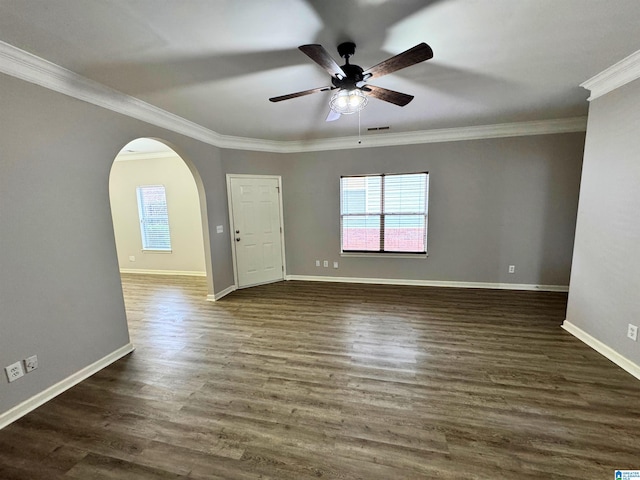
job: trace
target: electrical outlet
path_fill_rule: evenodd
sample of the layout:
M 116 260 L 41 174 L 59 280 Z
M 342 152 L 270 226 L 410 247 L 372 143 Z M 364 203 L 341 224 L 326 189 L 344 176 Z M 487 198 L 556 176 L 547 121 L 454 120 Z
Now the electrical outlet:
M 38 368 L 38 359 L 37 355 L 34 355 L 29 357 L 24 360 L 24 364 L 26 372 L 28 373 Z
M 9 382 L 12 382 L 24 376 L 24 373 L 21 362 L 17 362 L 4 368 Z
M 323 263 L 323 267 L 327 268 L 329 266 L 329 262 L 326 260 L 324 260 Z
M 638 327 L 632 324 L 628 324 L 628 328 L 627 337 L 634 341 L 637 341 L 638 333 Z
M 316 260 L 315 262 L 315 266 L 318 267 L 320 267 L 320 260 Z
M 339 262 L 335 261 L 333 263 L 333 267 L 334 269 L 338 269 L 339 268 L 338 263 Z
M 129 260 L 130 262 L 134 262 L 136 261 L 136 257 L 132 255 L 130 257 L 129 255 Z
M 515 273 L 515 265 L 509 265 L 508 269 L 508 273 L 512 274 Z

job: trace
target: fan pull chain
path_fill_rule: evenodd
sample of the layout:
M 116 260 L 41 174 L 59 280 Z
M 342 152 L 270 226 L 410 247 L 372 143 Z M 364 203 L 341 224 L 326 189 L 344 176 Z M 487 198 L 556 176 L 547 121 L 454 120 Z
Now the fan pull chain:
M 358 113 L 358 143 L 360 146 L 361 142 L 361 110 L 359 110 Z

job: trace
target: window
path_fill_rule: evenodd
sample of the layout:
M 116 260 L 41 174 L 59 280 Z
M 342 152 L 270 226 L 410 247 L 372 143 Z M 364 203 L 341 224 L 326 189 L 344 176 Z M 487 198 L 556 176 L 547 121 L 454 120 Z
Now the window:
M 165 187 L 160 185 L 137 186 L 137 195 L 141 232 L 143 250 L 171 251 L 171 245 Z
M 428 210 L 428 173 L 415 173 L 411 174 L 395 174 L 341 177 L 341 239 L 343 252 L 415 253 L 426 253 L 427 214 Z

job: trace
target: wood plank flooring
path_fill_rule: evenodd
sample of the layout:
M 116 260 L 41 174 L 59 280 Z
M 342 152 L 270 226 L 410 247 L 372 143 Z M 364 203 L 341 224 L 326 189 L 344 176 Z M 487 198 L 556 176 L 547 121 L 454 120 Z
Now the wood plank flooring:
M 367 480 L 428 479 L 610 479 L 615 469 L 640 469 L 640 382 L 559 328 L 565 316 L 566 294 L 415 287 L 285 282 L 235 292 L 217 303 L 205 302 L 206 286 L 203 278 L 124 275 L 123 286 L 131 334 L 136 351 L 13 424 L 0 431 L 0 476 L 1 480 L 78 479 L 167 479 L 256 480 L 356 479 Z

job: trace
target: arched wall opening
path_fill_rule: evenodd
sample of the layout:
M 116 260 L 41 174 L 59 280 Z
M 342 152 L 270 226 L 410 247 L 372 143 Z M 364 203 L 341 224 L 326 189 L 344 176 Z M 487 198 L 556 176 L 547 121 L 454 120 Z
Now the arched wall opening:
M 203 183 L 197 170 L 189 159 L 179 154 L 175 147 L 160 139 L 150 138 L 138 138 L 124 146 L 114 160 L 109 177 L 109 191 L 118 262 L 121 273 L 206 276 L 209 295 L 213 293 L 212 265 L 210 251 L 208 221 Z M 162 195 L 166 203 L 164 212 L 168 218 L 168 231 L 154 219 L 156 215 L 162 216 Z

